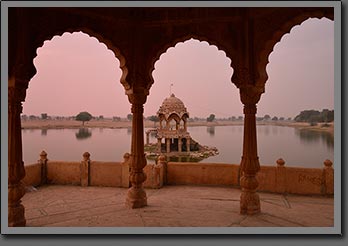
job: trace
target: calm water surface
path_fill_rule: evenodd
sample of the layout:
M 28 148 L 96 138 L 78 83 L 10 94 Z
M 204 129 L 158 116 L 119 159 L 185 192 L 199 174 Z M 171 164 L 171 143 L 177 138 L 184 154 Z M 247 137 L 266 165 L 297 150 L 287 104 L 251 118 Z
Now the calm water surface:
M 83 129 L 50 129 L 46 130 L 30 129 L 22 129 L 23 147 L 23 157 L 25 164 L 29 164 L 36 163 L 39 158 L 39 153 L 44 149 L 48 154 L 48 159 L 52 160 L 73 161 L 81 161 L 83 152 L 90 152 L 92 160 L 107 161 L 123 161 L 123 153 L 130 152 L 131 136 L 131 129 L 124 128 L 120 129 L 94 128 L 87 128 Z M 284 159 L 287 166 L 316 167 L 323 167 L 323 163 L 325 159 L 329 159 L 333 161 L 334 151 L 334 138 L 332 134 L 325 132 L 302 130 L 290 127 L 263 125 L 257 126 L 258 153 L 261 165 L 276 165 L 275 162 L 280 157 Z M 228 163 L 239 164 L 242 156 L 243 130 L 243 126 L 218 126 L 212 127 L 201 126 L 188 128 L 192 138 L 203 145 L 214 146 L 218 148 L 220 154 L 200 161 L 206 163 L 212 162 L 217 163 Z M 157 141 L 152 135 L 149 142 L 156 143 Z

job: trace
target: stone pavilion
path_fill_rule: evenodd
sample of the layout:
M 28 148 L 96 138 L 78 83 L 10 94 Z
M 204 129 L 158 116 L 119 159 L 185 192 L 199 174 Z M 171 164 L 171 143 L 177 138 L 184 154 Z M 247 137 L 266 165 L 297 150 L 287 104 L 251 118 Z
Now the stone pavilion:
M 164 146 L 166 153 L 174 151 L 179 153 L 183 151 L 186 152 L 190 152 L 190 146 L 191 138 L 189 133 L 187 130 L 187 119 L 189 118 L 189 114 L 183 102 L 173 94 L 169 95 L 171 96 L 164 100 L 157 113 L 158 118 L 160 123 L 159 127 L 157 131 L 156 137 L 158 141 L 157 146 L 157 152 L 161 153 Z M 162 145 L 162 139 L 166 142 Z

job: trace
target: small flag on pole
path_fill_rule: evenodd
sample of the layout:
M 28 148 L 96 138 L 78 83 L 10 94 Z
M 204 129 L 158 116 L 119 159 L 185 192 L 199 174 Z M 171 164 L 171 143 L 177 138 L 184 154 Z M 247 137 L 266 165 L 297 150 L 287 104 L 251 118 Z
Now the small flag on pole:
M 173 83 L 171 83 L 170 86 L 170 97 L 172 93 L 171 89 L 173 85 Z

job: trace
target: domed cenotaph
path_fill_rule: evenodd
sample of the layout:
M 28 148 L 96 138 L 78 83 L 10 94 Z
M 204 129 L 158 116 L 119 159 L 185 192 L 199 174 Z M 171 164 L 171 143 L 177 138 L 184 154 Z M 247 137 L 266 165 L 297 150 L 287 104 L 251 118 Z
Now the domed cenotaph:
M 189 113 L 183 102 L 172 93 L 168 98 L 165 98 L 157 113 L 159 121 L 159 127 L 152 129 L 146 130 L 147 137 L 146 146 L 150 146 L 149 139 L 149 135 L 151 132 L 156 134 L 157 142 L 154 153 L 146 153 L 148 154 L 158 156 L 159 154 L 163 154 L 167 156 L 188 156 L 194 159 L 202 159 L 209 156 L 218 154 L 218 153 L 216 148 L 210 148 L 206 146 L 202 146 L 191 138 L 190 134 L 187 130 L 187 121 L 189 117 Z

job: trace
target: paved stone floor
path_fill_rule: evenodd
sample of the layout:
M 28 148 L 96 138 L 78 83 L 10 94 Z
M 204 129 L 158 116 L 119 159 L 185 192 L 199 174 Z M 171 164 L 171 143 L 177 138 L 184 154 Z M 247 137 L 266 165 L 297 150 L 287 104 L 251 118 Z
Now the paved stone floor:
M 334 201 L 333 197 L 285 195 L 266 193 L 259 193 L 261 201 L 261 213 L 253 216 L 239 215 L 239 205 L 240 189 L 228 187 L 186 186 L 166 186 L 160 189 L 146 189 L 148 200 L 148 206 L 140 209 L 129 209 L 124 206 L 127 188 L 99 187 L 61 186 L 53 185 L 40 187 L 35 191 L 27 192 L 22 201 L 26 209 L 27 226 L 32 227 L 166 227 L 332 227 L 334 223 Z

